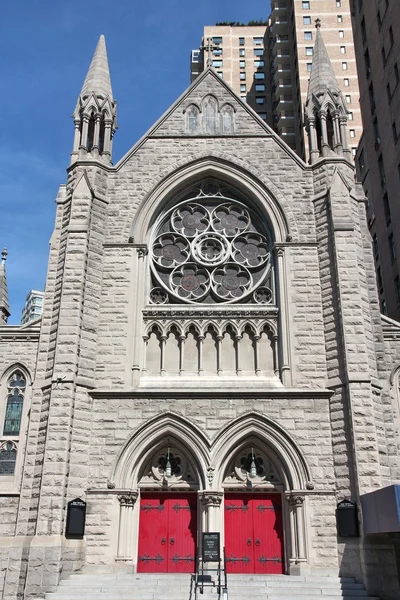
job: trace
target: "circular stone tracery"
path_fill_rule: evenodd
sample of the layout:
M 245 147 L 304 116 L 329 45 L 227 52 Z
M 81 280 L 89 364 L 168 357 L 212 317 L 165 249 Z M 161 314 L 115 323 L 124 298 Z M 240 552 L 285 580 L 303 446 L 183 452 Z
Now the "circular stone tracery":
M 209 303 L 222 302 L 228 303 L 242 301 L 258 289 L 269 289 L 271 285 L 270 244 L 268 237 L 260 231 L 261 219 L 252 213 L 240 201 L 226 197 L 227 189 L 221 190 L 214 186 L 215 194 L 205 193 L 204 185 L 192 197 L 168 212 L 158 226 L 152 248 L 152 259 L 151 264 L 157 287 L 163 289 L 181 302 L 205 302 Z M 272 300 L 261 294 L 258 298 L 252 297 L 259 303 L 267 303 Z M 158 293 L 158 303 L 165 301 Z
M 191 244 L 193 256 L 201 263 L 208 266 L 215 266 L 221 264 L 228 259 L 230 251 L 230 245 L 228 240 L 218 233 L 212 232 L 207 232 L 198 236 Z

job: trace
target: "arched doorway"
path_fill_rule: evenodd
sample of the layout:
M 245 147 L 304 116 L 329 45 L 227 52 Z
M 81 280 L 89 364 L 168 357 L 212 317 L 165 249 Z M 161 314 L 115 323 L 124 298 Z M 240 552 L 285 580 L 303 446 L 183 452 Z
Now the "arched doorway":
M 308 466 L 298 446 L 285 430 L 278 423 L 259 413 L 253 412 L 237 418 L 222 429 L 213 442 L 212 454 L 216 472 L 211 483 L 215 489 L 223 490 L 224 498 L 223 509 L 220 514 L 219 525 L 222 532 L 230 572 L 255 573 L 297 574 L 308 565 L 308 557 L 306 527 L 307 495 L 314 487 Z
M 238 451 L 230 462 L 224 478 L 224 523 L 227 570 L 232 573 L 276 574 L 281 574 L 285 572 L 282 500 L 282 479 L 274 462 L 260 446 L 246 444 Z
M 138 559 L 137 568 L 138 572 L 153 572 L 172 573 L 193 572 L 195 567 L 198 525 L 197 492 L 199 487 L 194 467 L 183 447 L 171 439 L 154 452 L 144 466 L 139 480 L 140 498 L 138 548 Z
M 201 518 L 198 508 L 198 495 L 206 488 L 206 475 L 209 458 L 209 444 L 202 432 L 191 422 L 181 415 L 172 412 L 158 415 L 140 426 L 127 441 L 116 460 L 109 482 L 110 488 L 118 490 L 118 498 L 120 506 L 118 536 L 116 547 L 116 561 L 131 562 L 135 572 L 192 572 L 194 568 L 194 558 Z

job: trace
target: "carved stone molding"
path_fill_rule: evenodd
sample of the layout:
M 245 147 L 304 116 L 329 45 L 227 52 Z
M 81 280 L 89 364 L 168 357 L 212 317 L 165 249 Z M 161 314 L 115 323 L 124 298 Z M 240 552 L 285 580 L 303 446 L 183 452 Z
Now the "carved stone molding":
M 207 507 L 212 506 L 218 507 L 221 505 L 223 497 L 223 492 L 213 491 L 211 491 L 201 492 L 200 497 L 202 505 Z
M 139 258 L 144 258 L 148 253 L 148 249 L 147 245 L 137 245 L 136 247 L 137 253 Z
M 291 496 L 287 496 L 287 499 L 289 506 L 294 507 L 302 507 L 305 499 L 305 496 L 294 494 L 289 495 Z
M 215 468 L 210 466 L 207 469 L 207 476 L 210 486 L 211 486 L 214 476 Z
M 121 506 L 131 506 L 133 507 L 138 497 L 138 492 L 128 492 L 117 496 Z

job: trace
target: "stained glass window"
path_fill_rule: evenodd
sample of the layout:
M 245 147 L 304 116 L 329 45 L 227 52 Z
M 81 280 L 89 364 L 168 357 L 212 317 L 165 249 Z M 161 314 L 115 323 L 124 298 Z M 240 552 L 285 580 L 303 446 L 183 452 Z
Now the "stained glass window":
M 271 241 L 268 229 L 259 217 L 234 192 L 223 185 L 209 181 L 189 191 L 187 199 L 173 207 L 165 216 L 156 230 L 151 252 L 151 265 L 155 286 L 151 293 L 151 302 L 156 303 L 168 303 L 173 302 L 196 303 L 243 302 L 274 303 L 273 268 L 271 258 Z M 233 110 L 224 115 L 223 128 L 232 127 Z
M 19 436 L 21 423 L 23 405 L 26 383 L 24 376 L 20 371 L 15 371 L 8 381 L 7 386 L 7 393 L 6 408 L 4 421 L 3 436 Z
M 15 470 L 16 456 L 16 447 L 14 443 L 9 441 L 0 446 L 0 475 L 13 475 Z

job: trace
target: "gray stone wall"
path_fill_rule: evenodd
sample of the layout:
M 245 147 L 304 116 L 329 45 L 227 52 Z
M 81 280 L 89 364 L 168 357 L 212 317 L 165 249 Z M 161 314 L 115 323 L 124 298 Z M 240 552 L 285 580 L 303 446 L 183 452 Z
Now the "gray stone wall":
M 374 280 L 372 255 L 365 219 L 363 199 L 354 188 L 353 169 L 340 158 L 305 166 L 249 109 L 241 104 L 215 75 L 209 74 L 190 90 L 114 168 L 89 160 L 70 167 L 66 186 L 61 186 L 57 199 L 56 224 L 51 244 L 45 303 L 39 347 L 37 340 L 0 340 L 0 364 L 19 360 L 33 370 L 39 352 L 19 505 L 16 498 L 2 498 L 8 516 L 4 535 L 13 535 L 12 528 L 25 541 L 0 557 L 0 582 L 5 569 L 4 598 L 11 600 L 26 588 L 26 598 L 56 589 L 60 574 L 90 566 L 115 565 L 119 511 L 117 492 L 107 485 L 118 456 L 135 431 L 148 420 L 169 413 L 181 415 L 197 426 L 206 439 L 213 440 L 224 425 L 253 411 L 274 421 L 289 435 L 307 461 L 314 487 L 306 490 L 307 543 L 312 567 L 333 569 L 339 566 L 342 574 L 365 577 L 374 561 L 373 549 L 336 539 L 335 502 L 347 495 L 358 501 L 359 494 L 396 480 L 400 475 L 396 399 L 389 383 L 390 372 L 400 359 L 398 338 L 383 335 Z M 141 375 L 144 350 L 142 309 L 148 303 L 149 269 L 146 247 L 151 227 L 161 210 L 172 205 L 183 188 L 195 180 L 220 174 L 242 190 L 253 188 L 255 202 L 269 209 L 286 233 L 274 249 L 281 262 L 277 275 L 280 305 L 279 355 L 288 361 L 285 384 L 298 392 L 270 391 L 253 382 L 255 393 L 191 395 L 190 384 L 169 395 L 160 392 L 168 386 L 168 377 L 159 379 L 154 396 L 140 392 L 147 382 Z M 225 135 L 188 134 L 185 110 L 190 103 L 201 106 L 206 94 L 216 94 L 220 107 L 228 101 L 234 108 L 234 130 Z M 78 496 L 88 500 L 86 542 L 64 540 L 66 501 Z

